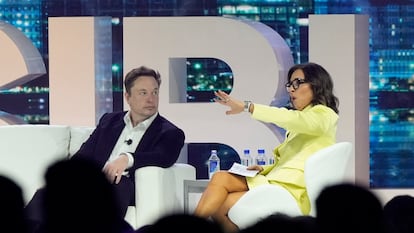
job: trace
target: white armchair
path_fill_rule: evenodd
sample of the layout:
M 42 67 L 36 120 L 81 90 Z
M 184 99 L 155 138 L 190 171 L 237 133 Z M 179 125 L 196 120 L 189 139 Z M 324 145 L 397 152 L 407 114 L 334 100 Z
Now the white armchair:
M 27 202 L 32 198 L 37 188 L 44 186 L 44 173 L 50 164 L 58 160 L 68 158 L 77 151 L 83 142 L 87 139 L 94 128 L 88 127 L 61 125 L 9 125 L 7 126 L 0 126 L 0 174 L 8 176 L 17 182 L 23 189 L 25 201 Z M 149 224 L 158 218 L 173 211 L 184 211 L 183 196 L 184 184 L 184 180 L 195 180 L 196 176 L 195 167 L 182 163 L 177 163 L 170 168 L 150 167 L 145 167 L 136 170 L 136 206 L 130 206 L 127 211 L 126 220 L 136 229 L 144 225 Z M 184 149 L 181 153 L 185 153 Z
M 251 190 L 250 190 L 238 200 L 234 206 L 230 209 L 228 214 L 230 219 L 241 229 L 247 227 L 268 216 L 277 212 L 283 213 L 292 216 L 302 215 L 301 211 L 292 195 L 285 189 L 281 186 L 273 185 L 261 185 Z M 350 142 L 338 142 L 338 143 L 318 151 L 307 159 L 304 171 L 306 187 L 311 204 L 311 208 L 310 215 L 315 216 L 315 201 L 322 189 L 329 185 L 346 181 L 347 177 L 347 168 L 351 157 L 352 145 Z

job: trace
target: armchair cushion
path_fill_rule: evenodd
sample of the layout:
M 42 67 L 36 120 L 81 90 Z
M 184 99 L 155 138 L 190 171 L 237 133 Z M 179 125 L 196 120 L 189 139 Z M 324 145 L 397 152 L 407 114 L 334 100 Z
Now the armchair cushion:
M 71 127 L 70 128 L 70 133 L 69 152 L 69 156 L 71 156 L 77 152 L 84 141 L 86 141 L 92 132 L 95 128 L 96 127 L 91 127 L 73 126 Z
M 311 208 L 310 215 L 316 216 L 315 202 L 323 188 L 330 185 L 347 181 L 347 175 L 348 167 L 352 152 L 352 143 L 348 142 L 339 142 L 331 146 L 322 149 L 310 157 L 308 159 L 305 164 L 305 180 L 307 191 L 311 204 Z

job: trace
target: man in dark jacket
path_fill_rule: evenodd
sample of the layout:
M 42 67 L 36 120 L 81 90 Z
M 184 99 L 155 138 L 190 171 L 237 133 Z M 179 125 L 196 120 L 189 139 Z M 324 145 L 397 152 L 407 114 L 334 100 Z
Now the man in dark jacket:
M 115 192 L 118 198 L 120 214 L 125 216 L 128 206 L 135 204 L 135 189 L 134 174 L 136 169 L 145 166 L 157 166 L 165 168 L 173 165 L 177 160 L 184 144 L 185 136 L 183 131 L 171 122 L 159 114 L 158 110 L 159 98 L 159 89 L 161 82 L 160 74 L 155 70 L 142 66 L 130 71 L 126 76 L 124 81 L 125 89 L 125 99 L 131 109 L 127 111 L 104 114 L 93 132 L 71 159 L 81 158 L 94 161 L 99 165 L 109 181 L 113 184 Z M 34 199 L 43 199 L 38 191 L 27 207 L 29 220 L 33 222 L 43 222 L 42 216 L 38 216 L 39 210 L 32 210 L 42 206 L 41 201 Z

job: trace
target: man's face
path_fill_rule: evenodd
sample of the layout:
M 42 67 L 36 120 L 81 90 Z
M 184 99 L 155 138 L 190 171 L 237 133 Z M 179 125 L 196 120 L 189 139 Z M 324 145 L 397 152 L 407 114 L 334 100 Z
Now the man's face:
M 130 107 L 131 112 L 131 116 L 134 123 L 138 123 L 147 119 L 158 111 L 159 97 L 159 87 L 157 81 L 153 77 L 149 76 L 142 76 L 135 80 L 131 89 L 130 93 L 125 93 L 125 98 Z

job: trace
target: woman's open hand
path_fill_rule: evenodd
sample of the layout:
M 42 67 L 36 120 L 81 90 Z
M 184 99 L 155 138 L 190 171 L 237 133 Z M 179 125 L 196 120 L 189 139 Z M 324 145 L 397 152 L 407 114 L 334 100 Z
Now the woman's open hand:
M 215 101 L 223 105 L 229 106 L 230 108 L 230 110 L 226 111 L 227 116 L 228 115 L 233 114 L 237 114 L 244 111 L 244 102 L 230 97 L 230 95 L 229 95 L 223 91 L 219 90 L 214 93 L 217 98 L 214 99 Z

